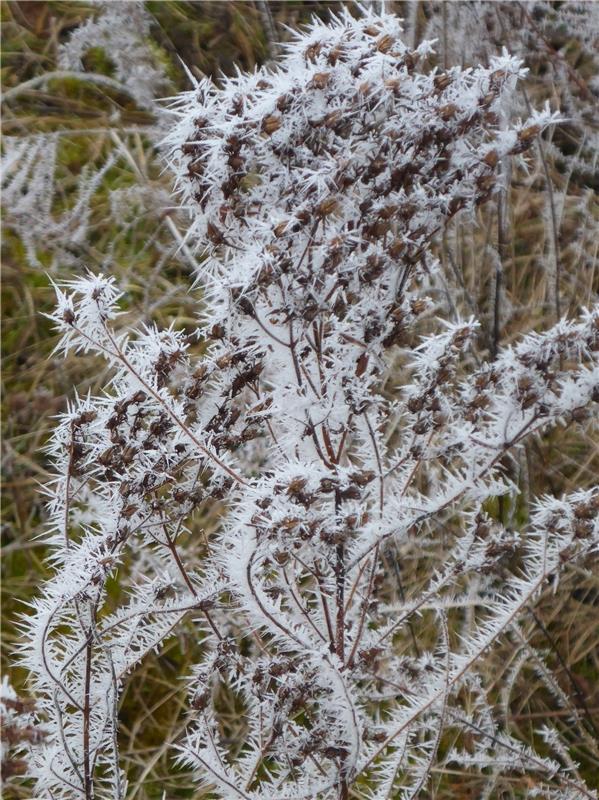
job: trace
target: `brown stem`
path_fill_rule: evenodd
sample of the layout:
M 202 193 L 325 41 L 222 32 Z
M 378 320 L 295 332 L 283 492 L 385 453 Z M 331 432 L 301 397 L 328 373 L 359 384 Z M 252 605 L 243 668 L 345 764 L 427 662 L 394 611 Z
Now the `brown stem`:
M 69 447 L 69 458 L 68 462 L 65 489 L 65 502 L 63 520 L 65 546 L 68 551 L 70 549 L 69 530 L 70 496 L 70 486 L 71 482 L 75 448 L 74 435 L 74 424 L 71 422 L 71 437 Z
M 367 414 L 364 411 L 364 417 L 372 444 L 379 473 L 379 499 L 380 513 L 382 517 L 384 506 L 384 478 L 382 464 L 376 438 Z
M 169 536 L 166 524 L 162 525 L 168 548 L 172 554 L 178 568 L 183 578 L 191 593 L 197 598 L 198 596 L 197 592 L 181 560 L 174 541 Z M 222 641 L 223 637 L 211 617 L 207 609 L 201 608 L 202 611 L 210 627 L 218 639 Z
M 555 201 L 553 187 L 545 154 L 540 135 L 537 135 L 537 145 L 542 166 L 545 178 L 545 183 L 548 195 L 551 221 L 551 228 L 553 252 L 554 264 L 554 284 L 553 288 L 555 305 L 556 321 L 559 322 L 562 313 L 561 308 L 560 282 L 561 274 L 561 270 L 559 246 L 559 229 L 555 205 Z M 531 108 L 526 91 L 523 87 L 522 90 L 528 111 L 531 112 Z
M 578 683 L 570 668 L 564 659 L 554 639 L 544 624 L 535 612 L 533 608 L 529 605 L 528 610 L 538 628 L 539 628 L 549 643 L 552 650 L 566 673 L 579 700 L 581 706 L 585 713 L 589 726 L 599 742 L 599 731 L 590 712 L 584 693 L 582 692 Z
M 497 204 L 497 223 L 498 259 L 495 270 L 495 288 L 493 314 L 493 322 L 492 339 L 490 349 L 492 361 L 496 359 L 498 353 L 500 336 L 501 297 L 504 265 L 507 261 L 509 244 L 508 239 L 507 208 L 507 185 L 508 177 L 506 160 L 502 164 L 502 186 Z
M 169 549 L 174 559 L 178 569 L 182 577 L 192 594 L 197 597 L 197 592 L 181 560 L 175 545 L 174 541 L 171 540 L 165 522 L 162 526 L 166 540 L 168 549 Z
M 339 785 L 339 800 L 348 800 L 349 796 L 349 789 L 347 781 L 345 778 L 341 778 Z
M 336 545 L 336 564 L 335 568 L 336 584 L 336 606 L 337 610 L 336 619 L 336 653 L 342 664 L 344 663 L 345 653 L 345 602 L 344 598 L 345 592 L 345 548 L 342 542 Z M 339 510 L 340 504 L 340 497 L 339 490 L 335 490 L 335 507 L 336 515 Z
M 373 589 L 374 587 L 374 579 L 378 558 L 379 547 L 376 547 L 374 553 L 373 560 L 366 594 L 362 601 L 362 606 L 358 628 L 353 646 L 348 661 L 348 667 L 351 668 L 361 639 Z
M 91 665 L 92 651 L 91 632 L 86 647 L 86 659 L 84 685 L 83 727 L 83 758 L 84 788 L 86 800 L 93 800 L 93 789 L 92 778 L 90 768 L 90 710 Z
M 300 598 L 296 593 L 289 579 L 286 569 L 283 569 L 283 575 L 291 596 L 297 608 L 320 639 L 324 642 L 327 641 L 312 619 L 307 608 L 302 603 Z
M 345 548 L 343 544 L 337 544 L 337 564 L 335 570 L 335 574 L 337 581 L 337 590 L 335 595 L 337 604 L 337 642 L 336 651 L 342 663 L 345 657 L 345 602 L 344 598 L 345 592 L 345 570 L 344 566 L 345 552 Z

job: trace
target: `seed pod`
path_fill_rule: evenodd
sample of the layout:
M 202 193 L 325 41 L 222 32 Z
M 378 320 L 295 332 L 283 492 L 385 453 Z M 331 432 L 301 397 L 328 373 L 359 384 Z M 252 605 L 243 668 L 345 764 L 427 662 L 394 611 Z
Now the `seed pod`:
M 410 307 L 413 314 L 418 315 L 420 314 L 427 308 L 428 304 L 426 300 L 422 298 L 414 298 L 410 303 Z
M 203 691 L 196 694 L 193 699 L 191 704 L 194 710 L 201 711 L 205 710 L 209 703 L 210 695 L 208 691 Z
M 394 239 L 390 245 L 388 249 L 390 255 L 395 259 L 399 258 L 399 257 L 404 250 L 405 246 L 404 242 L 400 239 Z
M 350 477 L 358 486 L 363 487 L 367 485 L 374 480 L 375 476 L 374 472 L 370 470 L 364 470 L 352 473 Z
M 323 478 L 320 482 L 320 491 L 324 493 L 330 493 L 334 491 L 337 487 L 337 483 L 335 480 L 328 478 Z
M 439 108 L 439 114 L 443 120 L 447 121 L 455 116 L 458 110 L 457 106 L 453 103 L 449 103 Z
M 365 350 L 358 358 L 355 373 L 357 377 L 361 377 L 366 371 L 369 359 L 368 354 Z
M 189 496 L 187 492 L 182 489 L 178 487 L 173 492 L 173 500 L 179 504 L 184 502 Z
M 324 123 L 325 127 L 330 128 L 334 128 L 337 124 L 342 118 L 342 114 L 341 110 L 336 110 L 327 114 L 324 118 Z
M 285 112 L 289 110 L 293 101 L 292 96 L 288 94 L 284 94 L 279 97 L 276 102 L 277 109 L 281 112 Z
M 407 406 L 408 410 L 412 413 L 416 413 L 421 410 L 424 406 L 424 398 L 420 396 L 412 396 L 407 402 Z
M 383 53 L 388 53 L 395 41 L 395 40 L 391 35 L 387 34 L 377 40 L 377 50 Z
M 499 158 L 498 154 L 496 150 L 490 150 L 483 158 L 483 162 L 490 167 L 494 167 L 497 165 Z
M 280 527 L 284 530 L 289 531 L 296 527 L 300 524 L 301 521 L 299 517 L 287 516 L 279 523 L 279 527 Z
M 483 96 L 479 101 L 479 104 L 484 108 L 488 107 L 496 98 L 497 96 L 496 92 L 492 91 Z
M 282 122 L 281 117 L 273 114 L 268 116 L 263 119 L 262 124 L 262 131 L 270 136 L 275 132 L 281 128 Z
M 301 492 L 305 488 L 306 484 L 306 479 L 301 477 L 296 477 L 290 481 L 288 485 L 286 490 L 288 495 L 295 495 Z
M 237 155 L 231 155 L 228 159 L 228 164 L 232 169 L 237 170 L 241 168 L 244 164 L 244 160 L 241 156 Z
M 133 460 L 133 459 L 137 452 L 137 448 L 132 446 L 128 446 L 123 450 L 122 455 L 122 459 L 124 464 L 130 464 Z
M 499 117 L 497 113 L 492 111 L 487 111 L 483 118 L 486 125 L 493 126 L 497 126 L 499 123 Z
M 433 81 L 435 88 L 439 93 L 446 89 L 452 82 L 452 79 L 450 75 L 446 73 L 438 75 L 433 79 Z
M 231 365 L 232 357 L 232 353 L 226 353 L 216 359 L 216 366 L 220 369 L 225 369 Z
M 115 456 L 118 451 L 118 446 L 111 446 L 102 452 L 97 458 L 98 463 L 102 465 L 102 466 L 106 466 L 111 463 Z
M 305 209 L 298 211 L 295 215 L 301 225 L 307 225 L 311 220 L 311 216 L 309 211 Z
M 73 423 L 77 426 L 90 423 L 97 418 L 97 412 L 93 410 L 89 410 L 81 413 L 76 419 Z
M 517 135 L 520 142 L 527 143 L 538 135 L 540 131 L 540 126 L 536 125 L 532 125 L 519 131 Z
M 219 323 L 215 323 L 212 327 L 209 334 L 209 338 L 216 340 L 224 339 L 225 334 L 225 329 L 223 325 Z
M 338 201 L 334 196 L 330 196 L 321 202 L 316 208 L 316 212 L 318 216 L 323 217 L 329 216 L 337 210 L 338 206 Z
M 315 63 L 322 49 L 322 43 L 318 42 L 309 46 L 306 50 L 304 54 L 306 60 Z
M 286 233 L 289 224 L 289 220 L 284 220 L 276 225 L 273 230 L 275 237 L 280 238 Z
M 320 73 L 317 73 L 314 75 L 310 84 L 311 87 L 319 89 L 325 89 L 329 82 L 331 77 L 331 73 L 324 72 Z
M 577 519 L 593 520 L 596 515 L 597 511 L 591 499 L 591 501 L 587 503 L 583 502 L 579 503 L 573 507 L 574 514 Z M 596 496 L 596 500 L 599 501 L 599 492 Z
M 342 58 L 343 54 L 343 50 L 341 46 L 335 46 L 330 52 L 328 56 L 327 61 L 331 66 L 335 66 L 338 60 Z
M 253 305 L 248 297 L 242 296 L 237 301 L 237 306 L 240 310 L 240 311 L 248 316 L 253 317 L 255 316 L 255 313 Z

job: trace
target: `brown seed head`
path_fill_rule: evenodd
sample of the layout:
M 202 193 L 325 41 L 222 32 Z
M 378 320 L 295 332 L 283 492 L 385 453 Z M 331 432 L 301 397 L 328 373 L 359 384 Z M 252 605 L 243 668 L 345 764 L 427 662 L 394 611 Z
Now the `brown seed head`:
M 262 122 L 262 131 L 270 136 L 275 132 L 281 127 L 282 123 L 281 117 L 273 114 L 264 118 Z

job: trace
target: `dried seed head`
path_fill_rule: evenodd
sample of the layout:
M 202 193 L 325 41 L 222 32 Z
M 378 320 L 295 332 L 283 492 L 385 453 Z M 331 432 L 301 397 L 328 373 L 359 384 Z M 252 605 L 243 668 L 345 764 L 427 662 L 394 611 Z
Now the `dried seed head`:
M 331 78 L 331 72 L 323 72 L 321 73 L 316 73 L 313 77 L 310 85 L 314 88 L 321 89 L 325 89 L 328 85 Z
M 338 207 L 338 200 L 334 196 L 330 196 L 317 205 L 316 212 L 318 216 L 322 217 L 326 217 L 334 214 Z
M 376 45 L 378 50 L 383 53 L 387 53 L 391 48 L 395 42 L 395 38 L 388 34 L 381 36 L 377 41 Z
M 455 104 L 449 103 L 439 108 L 439 114 L 443 120 L 447 120 L 452 119 L 457 114 L 458 108 Z
M 281 117 L 273 114 L 268 116 L 263 119 L 261 128 L 264 133 L 270 136 L 271 135 L 281 128 L 282 122 Z
M 496 150 L 491 150 L 483 157 L 483 162 L 488 166 L 493 168 L 497 165 L 499 158 L 498 154 Z
M 433 82 L 435 87 L 438 92 L 442 92 L 444 90 L 452 83 L 452 79 L 450 75 L 446 73 L 443 73 L 436 76 L 435 77 Z

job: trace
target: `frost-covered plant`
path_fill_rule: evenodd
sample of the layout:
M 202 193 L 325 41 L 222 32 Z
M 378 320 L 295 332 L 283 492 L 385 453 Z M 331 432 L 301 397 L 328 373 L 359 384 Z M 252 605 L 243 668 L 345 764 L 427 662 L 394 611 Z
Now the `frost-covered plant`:
M 91 49 L 103 48 L 106 57 L 114 64 L 114 76 L 131 94 L 142 107 L 152 107 L 157 97 L 167 83 L 163 69 L 146 43 L 151 17 L 145 10 L 143 2 L 131 1 L 108 2 L 101 0 L 94 2 L 98 9 L 97 15 L 75 30 L 59 51 L 59 66 L 66 70 L 84 71 L 83 58 Z
M 61 128 L 43 133 L 21 133 L 22 124 L 18 134 L 4 136 L 0 163 L 3 219 L 6 229 L 16 233 L 24 248 L 28 263 L 32 268 L 49 267 L 53 272 L 60 268 L 79 266 L 81 253 L 89 254 L 96 243 L 99 216 L 105 226 L 107 214 L 111 212 L 111 223 L 125 233 L 131 230 L 131 213 L 139 214 L 139 207 L 160 219 L 169 201 L 168 190 L 150 175 L 162 168 L 149 147 L 139 166 L 131 151 L 140 152 L 142 135 L 154 143 L 160 136 L 161 115 L 155 99 L 170 89 L 171 84 L 149 41 L 151 17 L 141 2 L 101 2 L 94 2 L 94 15 L 72 30 L 58 50 L 56 68 L 6 90 L 1 99 L 6 111 L 18 106 L 20 97 L 36 87 L 46 88 L 51 80 L 77 80 L 135 101 L 138 108 L 156 115 L 138 114 L 138 124 L 124 126 L 119 104 L 112 99 L 106 127 L 70 129 Z M 103 52 L 106 61 L 113 65 L 114 77 L 84 67 L 84 58 L 92 49 Z M 124 165 L 136 178 L 132 186 L 114 188 L 116 173 L 123 182 Z M 91 137 L 91 160 L 81 168 L 80 146 Z M 111 210 L 101 208 L 102 195 L 109 197 Z M 109 260 L 109 253 L 104 252 L 101 257 Z
M 62 260 L 88 240 L 92 198 L 116 160 L 112 154 L 96 172 L 85 168 L 79 177 L 75 200 L 71 208 L 56 214 L 53 208 L 56 198 L 56 174 L 59 137 L 55 134 L 44 135 L 21 137 L 3 137 L 4 153 L 2 159 L 2 198 L 5 224 L 17 232 L 23 243 L 29 264 L 35 267 L 41 267 L 37 252 L 42 245 L 46 253 L 57 249 Z
M 538 268 L 546 277 L 546 301 L 558 317 L 581 296 L 581 282 L 596 269 L 596 241 L 599 234 L 599 217 L 597 213 L 597 155 L 599 151 L 599 4 L 586 2 L 553 3 L 542 0 L 526 3 L 477 0 L 470 2 L 436 2 L 432 0 L 415 0 L 407 3 L 407 37 L 417 43 L 422 38 L 437 38 L 440 63 L 471 65 L 487 61 L 506 47 L 512 55 L 521 58 L 528 71 L 526 81 L 514 95 L 511 112 L 526 114 L 531 104 L 549 101 L 561 110 L 562 120 L 534 145 L 539 155 L 530 174 L 517 170 L 505 175 L 505 207 L 497 216 L 513 218 L 502 220 L 503 233 L 498 238 L 514 240 L 515 250 L 539 248 L 542 252 Z M 542 205 L 542 213 L 530 217 L 543 225 L 530 244 L 518 229 L 518 209 L 514 197 L 523 197 L 521 208 L 526 219 L 527 206 L 535 202 L 527 189 L 540 185 L 544 192 L 534 191 Z M 501 296 L 498 301 L 498 327 L 507 327 L 525 299 L 516 293 L 516 297 Z M 507 247 L 499 242 L 497 248 L 489 250 L 488 259 L 508 268 Z M 493 305 L 495 291 L 485 293 Z M 453 253 L 460 249 L 454 244 Z
M 26 768 L 25 762 L 21 757 L 26 750 L 28 744 L 38 743 L 44 735 L 43 726 L 36 725 L 33 710 L 34 705 L 31 700 L 20 698 L 11 685 L 8 677 L 4 675 L 0 684 L 0 725 L 2 732 L 2 737 L 0 743 L 0 776 L 3 784 L 14 775 L 18 774 Z
M 514 489 L 503 473 L 504 460 L 524 439 L 559 423 L 584 423 L 599 395 L 599 311 L 589 311 L 500 350 L 492 362 L 470 352 L 478 322 L 436 318 L 437 266 L 431 244 L 453 216 L 471 213 L 495 192 L 499 162 L 525 152 L 553 117 L 547 111 L 509 128 L 504 114 L 521 73 L 520 62 L 504 53 L 484 68 L 427 70 L 430 42 L 407 48 L 396 17 L 365 12 L 358 20 L 344 12 L 328 25 L 314 23 L 290 45 L 276 67 L 225 80 L 220 88 L 205 80 L 173 105 L 177 121 L 167 142 L 179 190 L 190 215 L 189 239 L 202 245 L 202 356 L 194 355 L 193 340 L 174 328 L 122 331 L 118 324 L 119 291 L 109 277 L 87 275 L 57 289 L 56 325 L 63 335 L 59 347 L 103 355 L 114 375 L 104 395 L 77 399 L 61 420 L 51 445 L 57 475 L 50 489 L 51 537 L 56 574 L 26 620 L 24 657 L 46 724 L 46 739 L 30 749 L 29 765 L 40 797 L 125 797 L 117 743 L 119 689 L 127 673 L 192 613 L 202 639 L 203 657 L 190 678 L 190 725 L 177 755 L 218 798 L 419 798 L 434 768 L 454 765 L 495 777 L 505 771 L 535 774 L 531 797 L 593 798 L 552 731 L 544 732 L 555 758 L 540 755 L 512 736 L 499 718 L 478 664 L 502 636 L 517 636 L 520 616 L 546 584 L 575 561 L 583 568 L 599 546 L 599 492 L 592 490 L 539 500 L 527 526 L 515 533 L 491 518 L 487 501 Z M 224 508 L 219 528 L 196 558 L 193 512 L 219 500 Z M 422 576 L 418 589 L 404 597 L 397 558 L 411 546 L 421 552 Z M 239 710 L 244 733 L 231 739 L 222 718 L 224 696 Z M 430 564 L 426 547 L 441 528 L 448 532 L 442 563 Z M 129 591 L 126 604 L 113 608 L 116 581 Z

